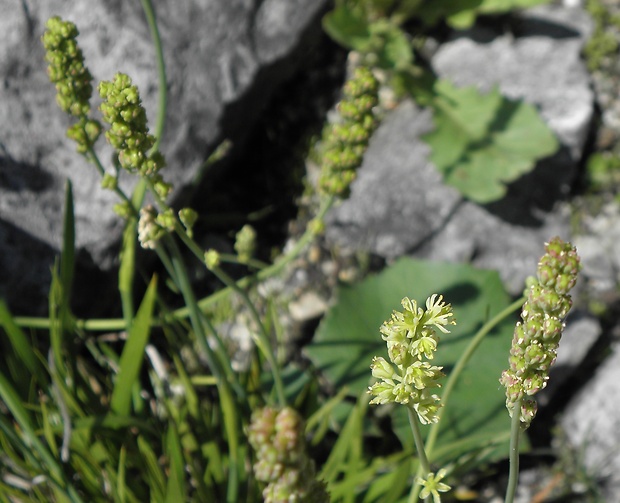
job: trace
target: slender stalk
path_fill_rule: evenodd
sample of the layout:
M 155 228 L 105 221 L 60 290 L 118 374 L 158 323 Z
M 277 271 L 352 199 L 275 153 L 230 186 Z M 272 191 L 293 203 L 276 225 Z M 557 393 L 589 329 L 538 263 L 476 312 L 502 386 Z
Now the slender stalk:
M 412 405 L 408 404 L 407 409 L 409 421 L 412 431 L 420 464 L 419 465 L 418 474 L 426 474 L 430 473 L 430 465 L 426 453 L 424 443 L 420 429 L 419 419 Z M 413 500 L 413 494 L 411 492 L 409 502 L 414 503 L 417 501 L 417 494 Z
M 464 368 L 488 333 L 508 316 L 521 308 L 527 297 L 521 297 L 484 324 L 472 339 L 468 346 L 459 359 L 449 376 L 441 398 L 443 406 L 438 412 L 439 420 L 431 426 L 426 443 L 426 450 L 429 457 L 432 456 L 432 452 L 438 436 L 439 428 L 444 411 L 449 401 L 450 396 Z M 410 496 L 410 501 L 417 501 L 417 496 L 421 488 L 418 484 L 414 484 Z M 418 475 L 421 476 L 421 467 L 418 471 Z
M 234 290 L 242 299 L 249 310 L 254 322 L 258 327 L 258 333 L 254 338 L 257 346 L 269 363 L 274 382 L 279 404 L 283 409 L 286 405 L 286 401 L 283 384 L 279 369 L 268 334 L 257 310 L 256 307 L 249 297 L 246 291 L 238 286 L 233 279 L 228 276 L 220 267 L 215 267 L 211 270 L 223 283 Z
M 516 492 L 518 482 L 519 470 L 519 444 L 521 429 L 520 418 L 521 412 L 521 405 L 522 399 L 518 399 L 514 404 L 514 408 L 512 413 L 511 426 L 511 434 L 509 460 L 510 465 L 509 470 L 509 477 L 505 500 L 505 503 L 513 503 Z
M 158 71 L 158 107 L 154 135 L 156 139 L 154 146 L 152 147 L 152 151 L 158 150 L 163 134 L 165 123 L 167 103 L 167 81 L 165 64 L 162 45 L 159 31 L 153 6 L 151 0 L 141 0 L 141 2 L 149 28 L 156 55 L 156 59 Z
M 235 282 L 238 288 L 247 288 L 252 282 L 261 281 L 278 274 L 289 263 L 296 258 L 299 254 L 316 236 L 315 232 L 311 229 L 307 229 L 303 235 L 289 251 L 270 266 L 261 270 L 251 277 L 245 277 Z M 118 331 L 126 329 L 125 319 L 92 319 L 88 320 L 78 319 L 74 322 L 79 329 L 91 331 Z M 49 318 L 30 317 L 14 317 L 16 324 L 23 328 L 42 329 L 50 329 L 50 322 Z M 200 310 L 204 311 L 210 306 L 227 297 L 233 291 L 233 287 L 226 287 L 198 301 L 197 304 Z M 333 205 L 335 198 L 331 197 L 324 200 L 316 218 L 321 221 L 327 212 Z M 190 317 L 190 311 L 188 306 L 173 311 L 173 317 L 177 319 Z M 200 247 L 193 246 L 189 249 L 196 255 Z M 187 234 L 184 229 L 179 235 L 184 242 L 189 243 L 182 236 Z M 203 260 L 202 254 L 198 257 Z

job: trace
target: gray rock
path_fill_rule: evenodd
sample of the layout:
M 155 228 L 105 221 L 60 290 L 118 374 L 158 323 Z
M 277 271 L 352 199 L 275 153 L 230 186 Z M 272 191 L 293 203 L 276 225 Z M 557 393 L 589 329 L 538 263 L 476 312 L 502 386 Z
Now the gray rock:
M 620 452 L 618 448 L 620 444 L 620 378 L 620 347 L 616 344 L 612 349 L 612 353 L 597 370 L 593 377 L 569 404 L 560 422 L 572 446 L 581 453 L 584 464 L 590 474 L 600 481 L 605 501 L 620 501 Z
M 4 85 L 0 87 L 0 229 L 9 237 L 0 244 L 0 295 L 10 295 L 19 286 L 30 290 L 47 289 L 49 274 L 39 274 L 42 269 L 49 269 L 53 255 L 58 252 L 61 239 L 64 182 L 68 177 L 73 181 L 77 230 L 77 245 L 84 260 L 96 268 L 107 269 L 112 265 L 114 254 L 109 254 L 119 237 L 121 223 L 111 210 L 115 197 L 99 188 L 99 176 L 75 151 L 75 147 L 64 135 L 70 121 L 55 105 L 55 92 L 47 77 L 40 38 L 46 20 L 54 14 L 73 21 L 80 31 L 79 42 L 95 81 L 111 79 L 116 71 L 126 72 L 139 87 L 152 126 L 156 118 L 158 81 L 154 51 L 145 17 L 138 2 L 103 2 L 48 0 L 29 0 L 22 2 L 0 0 L 0 73 L 4 78 Z M 296 55 L 301 46 L 312 42 L 311 36 L 320 29 L 319 15 L 327 0 L 222 0 L 206 2 L 187 0 L 172 2 L 157 0 L 155 4 L 165 55 L 169 92 L 165 131 L 161 148 L 169 163 L 165 176 L 180 191 L 196 177 L 198 168 L 219 141 L 226 137 L 241 143 L 278 87 L 302 62 Z M 24 273 L 15 284 L 15 266 L 26 270 L 28 263 L 38 271 L 36 275 Z M 104 163 L 110 158 L 110 151 L 100 139 L 99 152 Z M 122 187 L 129 190 L 132 181 L 121 180 Z M 31 242 L 38 243 L 36 250 L 31 247 Z
M 478 85 L 483 91 L 498 83 L 501 91 L 513 98 L 521 98 L 540 107 L 542 115 L 566 146 L 557 156 L 511 186 L 508 195 L 500 201 L 483 207 L 463 200 L 456 190 L 443 184 L 440 175 L 428 161 L 429 149 L 419 138 L 432 128 L 429 110 L 419 110 L 408 100 L 391 112 L 374 135 L 349 199 L 330 213 L 327 234 L 329 240 L 345 249 L 369 251 L 390 259 L 407 254 L 439 260 L 472 262 L 480 267 L 498 269 L 510 292 L 517 295 L 522 289 L 525 278 L 534 272 L 536 263 L 543 252 L 543 243 L 555 235 L 568 239 L 568 212 L 556 203 L 572 181 L 593 111 L 593 100 L 587 73 L 579 58 L 583 35 L 572 24 L 558 25 L 557 18 L 583 18 L 583 13 L 558 14 L 559 9 L 536 10 L 524 17 L 521 23 L 522 35 L 473 33 L 440 46 L 432 61 L 437 73 L 461 85 Z M 543 35 L 540 19 L 549 13 L 542 26 L 551 31 L 550 35 Z
M 555 364 L 551 367 L 548 385 L 536 397 L 539 407 L 545 407 L 555 397 L 556 393 L 574 373 L 587 356 L 601 336 L 602 330 L 598 319 L 583 311 L 571 311 L 566 322 L 566 327 L 562 336 Z

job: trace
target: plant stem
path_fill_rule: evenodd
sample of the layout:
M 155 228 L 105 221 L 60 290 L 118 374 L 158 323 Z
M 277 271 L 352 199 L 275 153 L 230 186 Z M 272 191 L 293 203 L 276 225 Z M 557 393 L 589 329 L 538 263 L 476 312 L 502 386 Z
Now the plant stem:
M 155 14 L 151 0 L 141 0 L 142 5 L 149 28 L 156 55 L 156 59 L 158 71 L 158 107 L 154 134 L 156 141 L 152 148 L 153 152 L 158 150 L 163 133 L 165 123 L 167 102 L 167 84 L 166 71 L 162 45 Z
M 509 315 L 521 308 L 527 297 L 521 297 L 484 324 L 472 339 L 468 346 L 459 359 L 449 376 L 441 398 L 443 406 L 438 412 L 439 420 L 432 425 L 427 438 L 426 445 L 427 452 L 430 458 L 437 439 L 442 416 L 447 405 L 451 394 L 463 370 L 485 337 L 489 332 Z M 419 484 L 414 484 L 411 495 L 416 497 L 420 490 Z M 410 499 L 410 501 L 418 501 L 415 499 Z M 418 475 L 421 475 L 419 468 Z
M 254 338 L 256 344 L 259 349 L 267 360 L 270 366 L 280 407 L 284 408 L 286 405 L 286 401 L 283 384 L 279 369 L 268 334 L 257 310 L 256 307 L 249 297 L 246 291 L 238 286 L 236 282 L 231 278 L 219 267 L 214 267 L 212 271 L 223 283 L 234 290 L 242 299 L 249 310 L 254 322 L 258 327 L 258 333 Z
M 522 397 L 514 403 L 514 407 L 512 411 L 510 448 L 509 459 L 510 464 L 509 473 L 509 477 L 505 500 L 505 503 L 513 503 L 517 488 L 519 471 L 519 444 L 521 429 L 521 424 L 520 420 L 521 412 L 521 407 Z
M 414 439 L 419 460 L 419 465 L 418 474 L 422 474 L 422 475 L 430 473 L 430 465 L 426 453 L 424 443 L 420 429 L 419 419 L 415 410 L 411 404 L 407 404 L 407 409 L 409 421 Z M 409 503 L 414 503 L 417 499 L 417 493 L 414 500 L 411 498 L 415 497 L 413 491 L 410 495 Z M 414 486 L 417 485 L 414 480 Z

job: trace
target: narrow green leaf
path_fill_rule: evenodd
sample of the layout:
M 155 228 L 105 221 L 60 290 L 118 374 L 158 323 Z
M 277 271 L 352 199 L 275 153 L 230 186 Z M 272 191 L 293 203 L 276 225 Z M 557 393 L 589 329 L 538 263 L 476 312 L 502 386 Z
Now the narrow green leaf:
M 167 438 L 167 453 L 170 463 L 168 478 L 168 482 L 166 490 L 166 503 L 174 503 L 186 501 L 185 472 L 184 466 L 185 464 L 179 437 L 175 427 L 172 423 L 168 429 Z
M 75 226 L 73 197 L 71 180 L 67 180 L 65 190 L 65 212 L 64 217 L 63 240 L 60 265 L 60 279 L 62 287 L 62 294 L 61 309 L 63 312 L 63 317 L 69 314 L 70 310 L 70 298 L 74 272 L 75 250 Z
M 20 398 L 14 389 L 2 373 L 0 373 L 0 397 L 13 416 L 22 431 L 22 437 L 25 443 L 36 451 L 53 479 L 58 483 L 62 484 L 63 476 L 61 468 L 54 457 L 39 439 L 39 436 L 35 433 L 35 429 L 29 414 L 24 407 Z
M 42 366 L 36 356 L 32 348 L 32 343 L 26 336 L 18 325 L 14 321 L 4 301 L 0 298 L 0 324 L 3 328 L 9 338 L 11 346 L 23 364 L 31 375 L 35 376 L 41 386 L 47 382 L 47 376 Z
M 117 477 L 115 495 L 115 500 L 121 503 L 125 503 L 126 499 L 126 482 L 125 478 L 126 474 L 126 448 L 123 444 L 120 450 L 118 466 L 117 473 Z
M 158 457 L 154 452 L 149 443 L 141 434 L 137 440 L 139 449 L 145 463 L 144 470 L 145 468 L 150 491 L 151 501 L 164 501 L 165 495 L 165 478 L 158 461 Z
M 120 367 L 111 399 L 111 409 L 119 415 L 129 415 L 131 405 L 132 387 L 138 376 L 143 362 L 144 352 L 150 334 L 153 310 L 156 297 L 156 277 L 153 277 L 146 291 L 141 305 L 129 331 L 127 340 L 120 358 Z
M 358 437 L 361 431 L 362 419 L 368 403 L 367 395 L 364 393 L 358 400 L 347 420 L 328 458 L 321 471 L 319 478 L 325 481 L 329 484 L 335 480 L 343 468 L 351 450 L 351 447 L 359 441 Z

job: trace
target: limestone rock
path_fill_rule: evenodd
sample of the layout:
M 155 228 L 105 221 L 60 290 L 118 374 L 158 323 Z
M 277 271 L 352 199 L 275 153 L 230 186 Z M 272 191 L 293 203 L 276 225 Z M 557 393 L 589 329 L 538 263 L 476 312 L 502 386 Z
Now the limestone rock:
M 332 242 L 346 249 L 369 251 L 390 259 L 405 254 L 450 261 L 470 261 L 477 266 L 499 270 L 510 292 L 517 295 L 522 289 L 525 278 L 534 272 L 536 263 L 543 252 L 543 243 L 555 235 L 568 239 L 568 214 L 557 204 L 573 180 L 593 112 L 593 99 L 586 70 L 579 58 L 581 45 L 588 26 L 584 12 L 556 8 L 531 10 L 519 23 L 520 33 L 498 33 L 478 29 L 441 45 L 431 60 L 439 75 L 450 79 L 458 85 L 476 85 L 484 91 L 498 84 L 502 92 L 512 98 L 520 98 L 540 108 L 541 114 L 561 140 L 563 147 L 558 154 L 510 186 L 507 196 L 493 204 L 482 206 L 463 200 L 456 190 L 443 184 L 440 175 L 428 160 L 429 148 L 419 137 L 432 129 L 431 111 L 419 109 L 408 100 L 391 112 L 374 135 L 357 180 L 352 184 L 352 197 L 330 213 L 327 235 Z
M 116 196 L 99 188 L 99 176 L 75 151 L 75 147 L 64 135 L 70 120 L 56 107 L 54 87 L 48 82 L 40 39 L 47 18 L 57 14 L 76 23 L 80 31 L 79 42 L 95 81 L 110 80 L 118 70 L 129 74 L 140 90 L 152 129 L 156 118 L 158 82 L 155 54 L 146 19 L 139 2 L 104 2 L 48 0 L 31 0 L 20 2 L 0 0 L 0 71 L 4 84 L 0 89 L 0 230 L 8 236 L 0 245 L 0 295 L 10 295 L 19 285 L 33 294 L 25 303 L 41 301 L 39 290 L 46 291 L 50 273 L 40 275 L 41 270 L 48 270 L 60 246 L 62 229 L 63 189 L 67 177 L 74 183 L 77 243 L 83 266 L 104 269 L 111 267 L 114 256 L 110 251 L 120 237 L 121 223 L 111 210 Z M 302 45 L 312 43 L 312 36 L 320 31 L 320 16 L 327 0 L 217 0 L 206 2 L 187 0 L 172 2 L 156 0 L 154 4 L 165 54 L 169 94 L 165 128 L 161 148 L 169 163 L 164 176 L 180 191 L 194 179 L 201 164 L 223 138 L 241 142 L 284 79 L 304 62 L 296 55 Z M 101 159 L 107 166 L 110 154 L 102 138 L 99 144 Z M 29 266 L 38 271 L 33 277 L 27 273 L 16 278 L 16 270 L 27 270 Z M 121 180 L 123 187 L 129 190 L 132 182 Z

